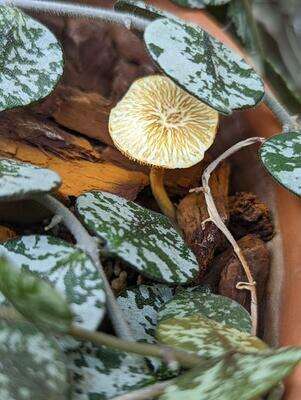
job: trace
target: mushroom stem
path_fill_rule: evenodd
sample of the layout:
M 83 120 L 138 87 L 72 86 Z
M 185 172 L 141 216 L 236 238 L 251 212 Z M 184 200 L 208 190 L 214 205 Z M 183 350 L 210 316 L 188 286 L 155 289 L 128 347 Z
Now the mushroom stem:
M 176 213 L 175 208 L 170 199 L 165 189 L 164 184 L 164 169 L 152 167 L 150 173 L 150 183 L 153 194 L 162 212 L 171 220 L 173 224 L 176 224 Z

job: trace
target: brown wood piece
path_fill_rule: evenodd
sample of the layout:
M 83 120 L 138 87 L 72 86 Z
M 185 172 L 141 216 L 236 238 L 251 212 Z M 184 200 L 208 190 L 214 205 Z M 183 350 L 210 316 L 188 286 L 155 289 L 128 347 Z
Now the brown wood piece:
M 205 222 L 209 217 L 205 200 L 203 193 L 189 193 L 179 204 L 177 210 L 177 220 L 187 242 L 195 254 L 198 261 L 200 270 L 198 278 L 200 282 L 207 271 L 209 264 L 213 258 L 216 251 L 224 245 L 225 238 L 221 231 L 211 222 Z M 228 219 L 227 198 L 229 187 L 229 181 L 230 169 L 229 164 L 224 163 L 211 175 L 210 184 L 212 194 L 219 212 L 225 223 Z

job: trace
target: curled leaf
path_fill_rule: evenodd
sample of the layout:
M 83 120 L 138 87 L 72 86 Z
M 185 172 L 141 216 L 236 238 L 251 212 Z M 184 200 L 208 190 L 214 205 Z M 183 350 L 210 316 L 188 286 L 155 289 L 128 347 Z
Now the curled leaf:
M 23 236 L 17 239 L 6 242 L 0 246 L 0 252 L 10 259 L 19 269 L 32 272 L 36 277 L 40 278 L 49 283 L 66 299 L 74 315 L 75 322 L 86 329 L 96 330 L 105 313 L 105 295 L 103 283 L 98 271 L 90 259 L 83 251 L 64 241 L 50 236 L 40 235 L 30 235 L 28 236 Z M 4 301 L 0 296 L 0 303 Z
M 9 263 L 3 256 L 0 260 L 0 290 L 3 294 L 25 318 L 37 325 L 40 329 L 67 333 L 72 323 L 73 316 L 69 307 L 64 298 L 46 282 L 38 278 L 31 273 L 17 268 Z

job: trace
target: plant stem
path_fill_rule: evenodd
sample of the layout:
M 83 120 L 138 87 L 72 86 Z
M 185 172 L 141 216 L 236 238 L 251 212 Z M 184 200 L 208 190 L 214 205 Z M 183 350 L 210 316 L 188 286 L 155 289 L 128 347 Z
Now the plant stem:
M 153 194 L 161 210 L 171 221 L 176 226 L 176 215 L 175 208 L 170 199 L 165 189 L 164 184 L 164 177 L 165 169 L 152 167 L 150 173 L 150 183 Z
M 267 92 L 266 92 L 264 100 L 267 105 L 272 111 L 281 123 L 283 127 L 283 129 L 282 127 L 284 133 L 296 129 L 296 122 L 295 120 L 273 95 Z
M 92 261 L 99 271 L 104 284 L 109 315 L 117 335 L 121 338 L 128 340 L 134 340 L 131 333 L 128 325 L 124 318 L 123 313 L 116 301 L 114 294 L 108 281 L 99 258 L 99 250 L 97 241 L 88 232 L 72 212 L 59 201 L 50 195 L 45 195 L 41 196 L 35 196 L 34 200 L 38 202 L 54 213 L 52 214 L 59 216 L 64 224 L 72 234 L 76 240 L 78 246 L 89 255 Z
M 132 353 L 146 357 L 154 357 L 162 359 L 165 359 L 166 351 L 166 347 L 161 347 L 157 345 L 139 342 L 126 341 L 111 335 L 101 332 L 90 331 L 77 326 L 72 326 L 68 334 L 80 341 L 84 340 L 89 341 L 98 346 L 107 346 L 118 350 Z M 194 367 L 201 362 L 201 358 L 197 354 L 179 350 L 168 348 L 168 350 L 174 359 L 182 366 L 188 368 Z
M 65 2 L 33 0 L 0 0 L 0 5 L 16 6 L 26 10 L 66 16 L 87 18 L 104 20 L 109 23 L 116 23 L 125 26 L 130 29 L 132 28 L 143 32 L 149 21 L 143 18 L 135 16 L 131 14 L 119 12 L 109 9 L 102 9 L 104 8 L 69 3 Z
M 256 336 L 257 330 L 258 315 L 257 304 L 257 300 L 256 283 L 253 278 L 248 264 L 241 250 L 233 236 L 224 223 L 219 214 L 213 199 L 209 184 L 211 174 L 217 167 L 220 163 L 241 149 L 255 143 L 261 143 L 265 141 L 265 139 L 260 137 L 253 137 L 237 143 L 231 147 L 222 154 L 214 161 L 208 165 L 203 174 L 202 179 L 202 187 L 191 190 L 194 191 L 200 191 L 204 192 L 205 199 L 210 219 L 224 234 L 232 246 L 236 255 L 241 263 L 247 277 L 248 282 L 245 283 L 241 282 L 237 285 L 237 289 L 246 289 L 250 291 L 251 297 L 251 308 L 252 330 L 252 334 Z
M 151 399 L 160 395 L 163 394 L 165 389 L 175 381 L 173 380 L 167 380 L 167 381 L 156 383 L 147 387 L 133 391 L 127 393 L 116 397 L 110 400 L 144 400 Z

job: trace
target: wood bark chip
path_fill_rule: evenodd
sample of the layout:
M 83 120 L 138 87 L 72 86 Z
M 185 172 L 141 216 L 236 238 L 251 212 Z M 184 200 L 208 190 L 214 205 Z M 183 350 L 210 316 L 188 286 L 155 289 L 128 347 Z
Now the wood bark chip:
M 256 195 L 252 193 L 241 192 L 229 197 L 229 212 L 230 216 L 229 223 L 229 228 L 235 239 L 239 239 L 249 233 L 257 234 L 262 240 L 267 241 L 273 237 L 274 233 L 274 228 L 271 213 L 266 204 L 260 201 Z
M 52 169 L 58 173 L 61 177 L 63 182 L 58 192 L 64 197 L 73 196 L 78 196 L 85 191 L 96 190 L 101 190 L 111 192 L 131 200 L 135 199 L 136 195 L 148 184 L 148 177 L 141 172 L 129 171 L 108 162 L 92 162 L 87 160 L 81 159 L 64 160 L 56 155 L 23 142 L 19 140 L 6 138 L 0 136 L 0 155 L 17 159 L 21 161 L 32 163 L 36 165 Z
M 228 249 L 214 259 L 211 265 L 211 284 L 218 284 L 218 293 L 227 297 L 231 298 L 239 303 L 249 310 L 250 304 L 250 295 L 248 291 L 238 290 L 235 286 L 240 282 L 245 281 L 245 275 L 240 263 L 232 249 Z M 269 272 L 270 260 L 269 250 L 266 245 L 258 236 L 250 234 L 240 239 L 238 243 L 249 265 L 253 277 L 256 283 L 259 307 L 263 298 L 265 287 Z M 219 275 L 220 277 L 219 283 L 218 283 Z
M 209 264 L 213 258 L 216 251 L 224 245 L 225 241 L 223 233 L 210 221 L 205 222 L 209 217 L 205 200 L 203 193 L 190 193 L 180 202 L 177 211 L 178 224 L 183 232 L 187 242 L 195 254 L 198 261 L 200 270 L 198 278 L 201 282 L 208 269 Z M 229 177 L 230 171 L 229 164 L 223 163 L 212 175 L 210 183 L 213 196 L 220 214 L 224 221 L 228 221 L 227 201 L 229 182 Z

